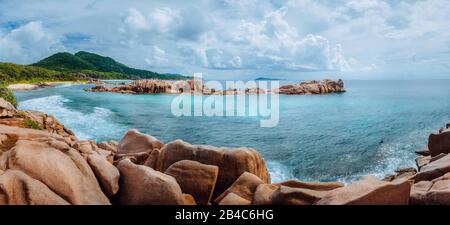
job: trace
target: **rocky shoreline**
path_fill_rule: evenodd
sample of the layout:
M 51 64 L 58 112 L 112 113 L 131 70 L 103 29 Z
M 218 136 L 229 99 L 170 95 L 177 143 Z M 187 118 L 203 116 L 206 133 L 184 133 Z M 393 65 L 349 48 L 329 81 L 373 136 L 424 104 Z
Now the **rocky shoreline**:
M 313 94 L 317 94 L 340 93 L 345 92 L 344 83 L 341 79 L 337 81 L 328 80 L 328 79 L 317 81 L 310 81 L 293 84 L 285 85 L 273 90 L 261 89 L 257 87 L 253 88 L 248 88 L 244 90 L 236 89 L 216 90 L 206 87 L 201 80 L 191 80 L 171 81 L 167 81 L 155 79 L 148 79 L 146 80 L 136 80 L 129 84 L 125 84 L 114 86 L 108 86 L 101 84 L 86 90 L 88 91 L 97 92 L 112 92 L 126 94 L 174 94 L 185 93 L 209 95 L 227 95 L 250 94 L 255 94 L 274 93 L 292 95 Z
M 435 134 L 430 135 L 427 148 L 418 151 L 417 168 L 399 170 L 397 174 L 382 180 L 369 176 L 347 185 L 337 182 L 305 182 L 297 180 L 290 180 L 278 183 L 272 183 L 265 161 L 255 149 L 243 147 L 239 148 L 227 148 L 202 145 L 194 145 L 180 140 L 164 143 L 152 136 L 130 129 L 119 142 L 113 140 L 99 143 L 92 140 L 80 140 L 68 129 L 55 118 L 40 112 L 16 110 L 11 104 L 0 98 L 0 204 L 50 205 L 85 204 L 106 205 L 112 204 L 127 205 L 145 204 L 152 205 L 342 205 L 407 205 L 450 204 L 450 142 L 450 123 Z

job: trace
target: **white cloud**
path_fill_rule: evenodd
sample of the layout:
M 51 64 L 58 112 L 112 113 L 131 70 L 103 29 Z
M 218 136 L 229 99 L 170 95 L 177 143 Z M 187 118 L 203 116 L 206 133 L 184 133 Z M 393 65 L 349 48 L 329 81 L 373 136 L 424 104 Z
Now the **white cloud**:
M 148 65 L 154 67 L 162 67 L 167 66 L 169 61 L 168 59 L 165 51 L 161 49 L 157 46 L 153 46 L 151 53 L 151 57 L 150 58 L 146 58 L 145 61 L 147 64 Z
M 422 0 L 418 1 L 400 0 L 391 1 L 385 0 L 296 0 L 274 1 L 243 0 L 199 1 L 194 4 L 183 1 L 137 1 L 129 2 L 116 0 L 95 2 L 68 0 L 63 3 L 55 1 L 21 3 L 17 1 L 3 0 L 0 12 L 0 60 L 27 63 L 46 56 L 58 49 L 65 49 L 69 51 L 90 50 L 113 57 L 131 66 L 145 68 L 150 66 L 158 69 L 182 71 L 189 73 L 200 71 L 213 74 L 224 74 L 233 69 L 233 74 L 245 73 L 260 74 L 277 72 L 328 71 L 359 74 L 371 70 L 380 74 L 397 74 L 406 70 L 426 75 L 433 74 L 449 74 L 450 70 L 450 5 L 447 0 Z M 77 38 L 65 38 L 71 33 L 79 33 L 96 41 L 77 43 Z
M 44 27 L 41 21 L 32 21 L 8 32 L 7 32 L 0 36 L 0 59 L 3 61 L 10 61 L 22 63 L 31 63 L 58 51 L 63 51 L 64 47 L 61 42 L 60 38 L 49 30 Z

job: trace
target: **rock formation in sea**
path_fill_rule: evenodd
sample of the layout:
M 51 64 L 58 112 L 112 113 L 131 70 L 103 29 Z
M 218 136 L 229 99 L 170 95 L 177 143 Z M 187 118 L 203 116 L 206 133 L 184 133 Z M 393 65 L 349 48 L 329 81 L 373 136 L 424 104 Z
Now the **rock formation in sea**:
M 237 148 L 216 147 L 207 145 L 194 145 L 178 139 L 165 144 L 153 136 L 141 133 L 136 130 L 129 130 L 120 141 L 107 141 L 99 143 L 92 140 L 80 140 L 68 129 L 52 116 L 39 112 L 18 110 L 0 98 L 0 205 L 7 204 L 23 205 L 110 204 L 133 205 L 137 204 L 160 205 L 311 205 L 361 205 L 450 204 L 450 151 L 448 126 L 436 134 L 430 135 L 430 141 L 427 150 L 421 150 L 421 155 L 417 160 L 418 168 L 398 170 L 397 174 L 382 180 L 368 176 L 347 185 L 337 182 L 307 182 L 296 180 L 272 183 L 266 164 L 262 156 L 254 149 L 245 147 Z
M 135 81 L 130 84 L 125 84 L 116 86 L 98 85 L 86 90 L 94 92 L 113 92 L 127 94 L 148 94 L 161 93 L 168 94 L 187 93 L 209 95 L 226 95 L 249 94 L 254 94 L 275 93 L 292 95 L 311 94 L 317 94 L 338 93 L 345 92 L 344 83 L 340 78 L 338 81 L 334 81 L 326 79 L 319 81 L 310 81 L 297 84 L 289 84 L 273 90 L 267 90 L 259 88 L 249 88 L 244 90 L 236 89 L 216 90 L 206 87 L 201 80 L 190 80 L 170 81 L 154 79 L 149 79 L 147 80 L 139 80 Z

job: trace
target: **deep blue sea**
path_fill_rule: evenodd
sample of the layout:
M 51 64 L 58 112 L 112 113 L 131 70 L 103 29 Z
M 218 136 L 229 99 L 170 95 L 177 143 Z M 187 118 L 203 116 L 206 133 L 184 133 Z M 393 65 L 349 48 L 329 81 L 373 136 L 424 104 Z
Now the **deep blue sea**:
M 16 92 L 21 109 L 30 109 L 42 111 L 55 116 L 64 124 L 75 132 L 77 136 L 83 139 L 95 139 L 99 141 L 114 139 L 119 141 L 128 129 L 133 128 L 152 135 L 165 142 L 180 139 L 196 144 L 235 147 L 246 146 L 255 148 L 264 156 L 274 181 L 295 178 L 310 181 L 338 181 L 348 182 L 367 174 L 372 174 L 381 178 L 398 168 L 414 166 L 415 150 L 426 145 L 429 133 L 435 131 L 450 121 L 450 80 L 418 80 L 416 81 L 345 81 L 347 92 L 343 94 L 288 96 L 284 95 L 280 96 L 280 118 L 278 126 L 270 128 L 260 128 L 259 118 L 253 117 L 177 117 L 171 114 L 171 102 L 175 95 L 127 95 L 112 93 L 94 93 L 82 91 L 90 85 L 66 85 L 26 92 Z

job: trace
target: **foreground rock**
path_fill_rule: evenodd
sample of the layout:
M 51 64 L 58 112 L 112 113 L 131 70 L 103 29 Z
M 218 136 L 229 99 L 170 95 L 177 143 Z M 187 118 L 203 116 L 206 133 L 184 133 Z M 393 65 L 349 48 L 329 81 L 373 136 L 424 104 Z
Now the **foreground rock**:
M 119 188 L 119 180 L 120 174 L 117 168 L 108 162 L 106 158 L 100 155 L 96 154 L 91 155 L 87 156 L 87 160 L 98 180 L 103 190 L 107 196 L 112 196 L 116 194 Z
M 409 201 L 411 185 L 407 179 L 390 182 L 381 181 L 369 176 L 362 179 L 347 186 L 335 189 L 324 195 L 321 200 L 316 203 L 319 205 L 407 205 Z
M 9 170 L 5 172 L 0 172 L 0 205 L 65 205 L 69 204 L 69 203 L 49 189 L 46 185 L 39 181 L 18 170 Z
M 270 176 L 265 163 L 263 159 L 256 150 L 249 148 L 220 148 L 212 146 L 200 145 L 193 145 L 180 140 L 176 140 L 167 144 L 161 149 L 155 166 L 158 171 L 165 171 L 168 167 L 176 162 L 183 160 L 190 160 L 209 165 L 215 165 L 219 167 L 219 173 L 213 197 L 217 197 L 235 182 L 245 171 L 253 174 L 260 178 L 263 182 L 268 183 L 270 182 Z
M 243 199 L 244 199 L 250 203 L 253 201 L 253 197 L 257 187 L 261 184 L 264 184 L 264 182 L 256 176 L 250 173 L 246 172 L 244 172 L 231 186 L 218 197 L 214 201 L 216 204 L 219 203 L 230 194 L 233 194 L 238 196 Z
M 450 154 L 448 155 L 443 154 L 430 159 L 429 163 L 421 167 L 419 173 L 415 175 L 415 180 L 416 182 L 425 181 L 429 181 L 444 175 L 449 172 L 450 172 Z
M 422 181 L 414 184 L 412 188 L 411 193 L 410 203 L 414 205 L 450 205 L 450 173 L 447 173 L 443 176 L 438 178 L 431 181 Z
M 337 188 L 343 187 L 343 184 L 336 182 L 305 182 L 294 180 L 287 181 L 275 184 L 262 184 L 258 186 L 255 192 L 253 200 L 253 204 L 258 205 L 310 205 L 314 204 L 323 198 L 328 192 Z
M 58 195 L 67 201 L 72 204 L 109 204 L 109 201 L 100 188 L 99 184 L 92 170 L 86 161 L 76 149 L 57 149 L 47 142 L 24 140 L 18 140 L 14 147 L 7 151 L 2 153 L 0 157 L 0 168 L 3 170 L 19 170 L 25 173 L 31 177 L 43 183 Z M 47 141 L 52 141 L 50 137 Z
M 180 186 L 182 191 L 193 196 L 197 204 L 204 205 L 210 203 L 217 179 L 219 171 L 219 167 L 211 165 L 206 165 L 195 161 L 185 160 L 181 160 L 171 165 L 164 173 L 175 178 Z
M 160 149 L 164 144 L 160 141 L 154 137 L 149 135 L 143 134 L 138 131 L 134 129 L 132 129 L 127 132 L 118 145 L 118 148 L 117 153 L 119 154 L 140 153 L 145 152 L 149 153 L 154 149 Z
M 139 205 L 143 204 L 154 205 L 183 205 L 185 201 L 180 187 L 175 179 L 175 178 L 154 170 L 146 166 L 133 164 L 129 159 L 124 159 L 119 162 L 117 166 L 120 172 L 120 187 L 118 195 L 118 203 L 126 205 Z
M 2 98 L 0 98 L 0 118 L 10 117 L 14 117 L 12 116 L 16 115 L 17 111 L 13 105 L 7 101 Z
M 432 157 L 436 156 L 442 153 L 446 154 L 450 153 L 450 130 L 448 131 L 442 131 L 441 133 L 437 134 L 430 134 L 429 138 L 428 147 L 430 153 Z

